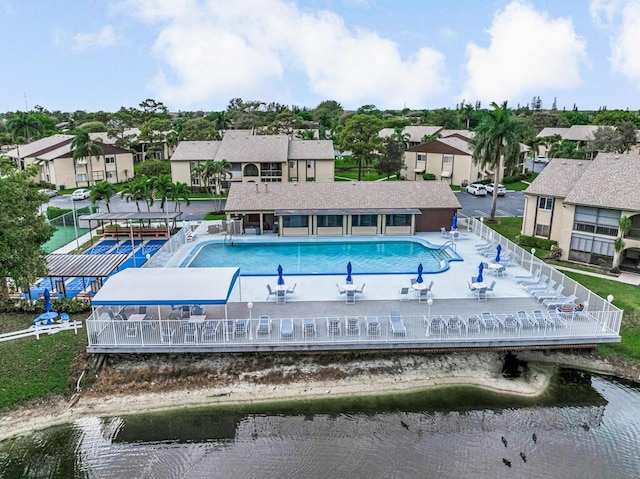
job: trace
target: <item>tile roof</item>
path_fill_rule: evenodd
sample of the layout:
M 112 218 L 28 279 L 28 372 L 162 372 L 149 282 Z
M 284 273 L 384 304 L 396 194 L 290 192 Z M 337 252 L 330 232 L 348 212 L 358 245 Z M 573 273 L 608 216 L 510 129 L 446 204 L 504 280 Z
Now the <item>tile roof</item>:
M 446 138 L 441 138 L 417 145 L 406 150 L 409 152 L 436 153 L 446 154 L 465 155 L 472 156 L 472 150 L 468 142 L 456 137 L 450 137 Z
M 613 209 L 636 211 L 640 212 L 640 195 L 637 190 L 640 183 L 640 156 L 609 153 L 600 153 L 590 162 L 584 162 L 590 164 L 578 182 L 565 198 L 566 203 Z
M 576 185 L 581 184 L 580 179 L 591 164 L 591 161 L 557 158 L 551 160 L 542 171 L 525 191 L 525 194 L 553 197 L 565 198 Z
M 337 210 L 360 209 L 382 210 L 416 208 L 447 208 L 457 209 L 461 207 L 455 195 L 444 181 L 398 181 L 394 182 L 340 182 L 318 183 L 231 183 L 225 210 L 229 212 L 291 210 Z
M 594 135 L 598 128 L 605 127 L 601 125 L 573 125 L 569 128 L 544 128 L 536 137 L 541 138 L 556 135 L 560 135 L 563 139 L 573 141 L 590 141 L 594 139 Z M 616 128 L 614 127 L 606 127 L 609 128 Z
M 434 135 L 440 132 L 444 128 L 440 126 L 405 126 L 402 132 L 409 135 L 409 141 L 414 142 L 422 142 L 422 138 L 425 136 L 429 136 Z M 385 138 L 389 137 L 394 134 L 395 130 L 392 128 L 384 128 L 378 133 L 378 137 Z
M 213 160 L 215 157 L 221 141 L 180 141 L 171 157 L 171 161 L 200 161 Z
M 539 132 L 537 136 L 538 138 L 542 138 L 556 135 L 560 135 L 562 137 L 568 130 L 568 128 L 563 128 L 565 127 L 560 128 L 546 127 L 541 131 Z
M 463 129 L 459 130 L 444 129 L 439 132 L 441 138 L 451 137 L 449 136 L 455 136 L 463 138 L 471 139 L 475 137 L 475 132 L 473 131 Z
M 231 163 L 250 162 L 267 162 L 282 163 L 290 159 L 323 159 L 334 160 L 333 142 L 329 140 L 291 140 L 285 135 L 263 135 L 229 136 L 225 135 L 222 141 L 181 141 L 171 157 L 171 161 L 192 161 L 219 160 L 224 159 Z
M 37 153 L 50 148 L 54 147 L 60 143 L 67 142 L 73 139 L 73 135 L 57 134 L 37 140 L 28 144 L 22 145 L 7 152 L 5 155 L 12 158 L 26 158 L 36 156 Z
M 334 159 L 334 148 L 332 140 L 293 140 L 289 142 L 288 159 Z
M 268 162 L 281 163 L 287 161 L 289 137 L 285 136 L 255 135 L 242 137 L 229 137 L 225 136 L 221 142 L 216 155 L 216 160 L 220 160 L 224 159 L 230 163 L 253 162 L 257 163 Z
M 640 156 L 609 153 L 601 153 L 593 160 L 553 159 L 527 189 L 524 194 L 565 198 L 564 203 L 620 210 L 640 211 L 640 195 L 637 188 L 640 183 Z

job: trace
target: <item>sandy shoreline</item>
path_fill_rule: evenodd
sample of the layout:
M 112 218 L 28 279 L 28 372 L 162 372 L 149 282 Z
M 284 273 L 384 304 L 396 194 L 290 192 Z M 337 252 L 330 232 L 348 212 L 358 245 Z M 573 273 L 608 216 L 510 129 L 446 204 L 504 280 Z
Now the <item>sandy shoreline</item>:
M 253 403 L 361 395 L 379 395 L 410 392 L 435 387 L 470 385 L 502 394 L 535 397 L 544 392 L 557 365 L 561 364 L 612 374 L 613 368 L 603 362 L 577 355 L 551 356 L 534 353 L 529 354 L 529 368 L 525 378 L 507 379 L 501 375 L 502 355 L 494 352 L 422 356 L 410 355 L 384 359 L 375 358 L 333 362 L 321 364 L 311 358 L 295 365 L 272 363 L 267 367 L 236 360 L 206 359 L 190 362 L 189 366 L 200 376 L 214 377 L 208 384 L 194 384 L 187 379 L 182 382 L 164 383 L 141 386 L 140 382 L 134 384 L 132 378 L 140 375 L 140 362 L 126 360 L 110 368 L 96 379 L 94 387 L 82 392 L 71 408 L 68 399 L 61 397 L 36 406 L 20 407 L 0 415 L 0 441 L 57 425 L 72 422 L 85 416 L 115 416 L 227 404 Z M 170 375 L 172 368 L 165 363 L 148 365 L 155 376 Z M 275 370 L 283 380 L 275 383 L 268 380 Z M 323 379 L 330 372 L 337 372 L 336 377 Z

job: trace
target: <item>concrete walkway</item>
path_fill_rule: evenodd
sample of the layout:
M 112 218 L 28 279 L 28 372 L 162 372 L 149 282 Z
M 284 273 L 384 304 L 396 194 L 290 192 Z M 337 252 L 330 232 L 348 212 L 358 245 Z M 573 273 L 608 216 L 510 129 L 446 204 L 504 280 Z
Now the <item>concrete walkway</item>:
M 617 277 L 610 275 L 593 272 L 585 271 L 557 265 L 558 264 L 553 264 L 554 268 L 561 271 L 566 271 L 604 279 L 616 281 L 640 287 L 640 274 L 638 274 L 627 272 L 621 272 Z

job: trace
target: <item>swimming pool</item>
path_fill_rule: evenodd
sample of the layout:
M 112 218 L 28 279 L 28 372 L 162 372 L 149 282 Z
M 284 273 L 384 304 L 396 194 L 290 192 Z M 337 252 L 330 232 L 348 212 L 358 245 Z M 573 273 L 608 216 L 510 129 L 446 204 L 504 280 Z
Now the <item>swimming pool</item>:
M 352 262 L 353 274 L 392 274 L 415 273 L 419 264 L 423 263 L 424 273 L 435 273 L 448 269 L 448 261 L 463 259 L 449 249 L 442 249 L 429 243 L 409 240 L 329 241 L 311 241 L 257 242 L 237 242 L 233 243 L 206 242 L 196 248 L 181 265 L 188 267 L 240 267 L 240 275 L 274 275 L 278 264 L 282 265 L 285 274 L 344 274 L 347 262 Z M 441 266 L 443 259 L 445 264 Z

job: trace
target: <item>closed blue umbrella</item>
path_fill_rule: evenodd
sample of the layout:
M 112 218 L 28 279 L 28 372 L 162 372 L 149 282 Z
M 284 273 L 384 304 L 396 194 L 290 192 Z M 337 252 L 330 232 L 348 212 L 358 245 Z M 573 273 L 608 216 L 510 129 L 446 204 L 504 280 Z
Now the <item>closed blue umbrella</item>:
M 458 228 L 458 217 L 456 212 L 453 217 L 452 224 L 451 230 L 457 230 Z
M 421 263 L 420 263 L 418 267 L 418 275 L 416 281 L 418 283 L 422 283 L 423 281 L 422 275 L 423 271 L 423 267 Z
M 347 274 L 346 283 L 348 284 L 352 283 L 352 275 L 351 277 L 352 269 L 352 265 L 350 261 L 349 261 L 347 265 Z
M 45 312 L 49 312 L 53 309 L 52 308 L 50 297 L 50 293 L 48 288 L 44 288 L 43 294 L 44 298 L 44 304 Z
M 285 283 L 282 275 L 283 273 L 283 269 L 281 265 L 278 265 L 277 271 L 278 273 L 278 277 L 277 284 L 280 285 L 284 285 Z
M 482 283 L 483 282 L 483 278 L 482 274 L 484 266 L 483 267 L 483 263 L 480 263 L 479 266 L 479 273 L 477 277 L 477 281 L 478 283 Z
M 495 260 L 496 263 L 499 263 L 500 261 L 500 255 L 502 247 L 498 243 L 496 250 L 497 248 L 497 254 Z

